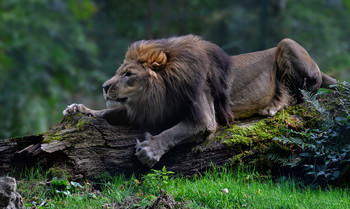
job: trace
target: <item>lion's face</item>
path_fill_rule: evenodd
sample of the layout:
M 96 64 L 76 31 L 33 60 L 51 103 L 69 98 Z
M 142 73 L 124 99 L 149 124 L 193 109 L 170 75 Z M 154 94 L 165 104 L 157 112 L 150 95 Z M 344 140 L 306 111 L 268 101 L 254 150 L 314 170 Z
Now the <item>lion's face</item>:
M 104 97 L 109 108 L 112 108 L 116 106 L 124 105 L 136 100 L 140 97 L 140 93 L 145 82 L 146 75 L 146 71 L 137 63 L 133 62 L 129 63 L 124 62 L 118 69 L 113 77 L 107 81 L 103 85 L 103 89 Z
M 123 64 L 119 67 L 114 76 L 103 84 L 104 97 L 109 108 L 111 108 L 123 105 L 127 107 L 138 106 L 142 104 L 147 104 L 150 98 L 148 97 L 153 91 L 155 83 L 159 83 L 160 76 L 158 74 L 159 70 L 163 69 L 167 61 L 167 56 L 164 52 L 154 49 L 151 45 L 142 43 L 135 46 L 131 46 L 126 55 Z
M 107 106 L 111 108 L 123 105 L 126 106 L 129 104 L 134 104 L 140 102 L 146 91 L 149 86 L 150 82 L 158 77 L 156 72 L 137 60 L 128 60 L 126 59 L 122 65 L 118 68 L 115 75 L 110 79 L 103 84 L 103 91 Z

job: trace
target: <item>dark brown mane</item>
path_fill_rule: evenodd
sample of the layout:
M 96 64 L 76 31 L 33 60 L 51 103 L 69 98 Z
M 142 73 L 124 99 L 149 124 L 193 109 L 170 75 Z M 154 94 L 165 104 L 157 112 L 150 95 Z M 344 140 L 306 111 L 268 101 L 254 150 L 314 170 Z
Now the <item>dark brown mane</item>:
M 130 107 L 130 116 L 135 119 L 138 123 L 148 126 L 157 126 L 161 125 L 172 126 L 185 118 L 196 121 L 203 121 L 204 113 L 201 106 L 201 95 L 207 91 L 213 96 L 217 119 L 219 123 L 224 124 L 230 123 L 233 119 L 233 114 L 230 108 L 230 88 L 228 80 L 230 77 L 230 57 L 217 46 L 192 35 L 173 38 L 166 39 L 143 41 L 136 42 L 130 46 L 126 56 L 126 60 L 136 60 L 141 63 L 146 68 L 150 68 L 153 72 L 157 73 L 157 77 L 150 77 L 149 83 L 143 90 L 143 96 L 138 103 Z

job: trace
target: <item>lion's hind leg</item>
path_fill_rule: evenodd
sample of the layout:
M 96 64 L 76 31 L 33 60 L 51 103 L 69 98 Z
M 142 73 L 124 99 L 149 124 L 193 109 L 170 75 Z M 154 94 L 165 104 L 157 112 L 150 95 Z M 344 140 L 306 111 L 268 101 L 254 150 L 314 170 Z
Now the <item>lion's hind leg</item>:
M 300 90 L 305 90 L 314 93 L 316 93 L 321 86 L 322 82 L 322 74 L 318 66 L 309 55 L 307 51 L 300 45 L 296 42 L 290 39 L 283 39 L 276 48 L 273 64 L 273 72 L 275 73 L 276 85 L 275 95 L 271 101 L 266 107 L 259 111 L 259 114 L 273 116 L 279 111 L 291 105 L 303 102 L 303 96 Z
M 277 81 L 281 83 L 281 85 L 285 86 L 290 95 L 294 98 L 291 105 L 302 102 L 303 98 L 302 94 L 300 90 L 305 90 L 313 93 L 317 93 L 322 84 L 322 74 L 318 66 L 303 47 L 296 42 L 290 39 L 283 39 L 278 45 L 276 49 L 274 60 L 274 64 L 276 75 Z

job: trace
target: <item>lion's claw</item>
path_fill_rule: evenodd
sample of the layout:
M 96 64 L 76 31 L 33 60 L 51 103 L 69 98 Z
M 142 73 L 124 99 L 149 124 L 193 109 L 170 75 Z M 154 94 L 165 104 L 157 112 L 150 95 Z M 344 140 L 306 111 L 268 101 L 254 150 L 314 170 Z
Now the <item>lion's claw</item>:
M 142 163 L 150 167 L 151 167 L 156 163 L 158 162 L 162 154 L 161 155 L 162 152 L 160 148 L 155 145 L 157 145 L 156 143 L 152 143 L 152 139 L 147 139 L 145 141 L 141 142 L 137 139 L 136 142 L 135 150 L 135 154 Z M 151 135 L 146 135 L 146 138 L 152 137 L 151 136 Z
M 139 151 L 141 150 L 140 142 L 137 138 L 136 141 L 136 146 L 135 147 L 136 151 L 135 155 L 138 156 L 139 155 Z
M 94 115 L 91 110 L 86 107 L 82 104 L 70 104 L 72 105 L 68 105 L 66 109 L 63 111 L 63 115 L 67 115 L 73 113 L 82 113 L 90 117 L 93 117 Z
M 82 109 L 81 106 L 83 105 L 79 104 L 70 104 L 72 105 L 68 105 L 66 109 L 63 111 L 63 115 L 67 115 L 73 113 L 80 112 L 80 109 Z

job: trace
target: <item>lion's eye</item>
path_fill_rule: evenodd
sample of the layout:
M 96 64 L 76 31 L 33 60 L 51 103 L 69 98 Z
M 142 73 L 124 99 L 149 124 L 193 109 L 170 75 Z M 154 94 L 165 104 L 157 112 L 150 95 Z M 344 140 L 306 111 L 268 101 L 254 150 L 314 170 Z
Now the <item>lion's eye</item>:
M 128 77 L 133 75 L 134 74 L 128 71 L 123 75 L 127 77 Z

